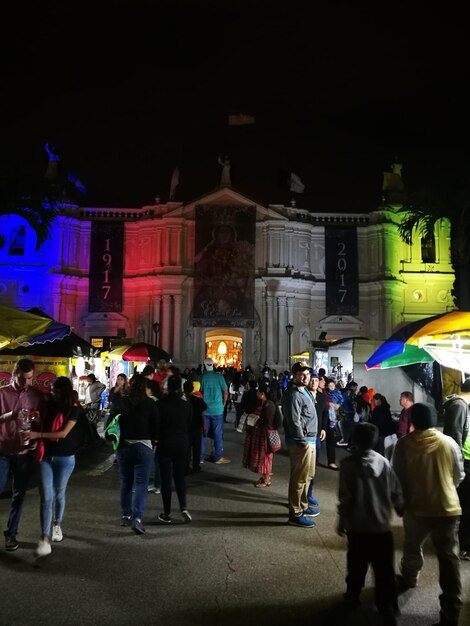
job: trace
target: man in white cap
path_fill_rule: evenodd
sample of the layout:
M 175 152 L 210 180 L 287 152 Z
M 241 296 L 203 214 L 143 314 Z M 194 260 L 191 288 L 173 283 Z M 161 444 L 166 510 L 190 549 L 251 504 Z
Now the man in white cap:
M 223 420 L 224 406 L 228 399 L 228 390 L 227 385 L 223 376 L 214 370 L 214 361 L 209 358 L 204 360 L 204 372 L 201 379 L 201 390 L 204 402 L 208 405 L 204 414 L 205 422 L 206 436 L 210 433 L 214 441 L 214 462 L 217 464 L 223 464 L 230 463 L 229 459 L 224 458 L 223 453 Z M 203 460 L 205 450 L 206 438 L 203 434 L 201 450 L 201 460 Z

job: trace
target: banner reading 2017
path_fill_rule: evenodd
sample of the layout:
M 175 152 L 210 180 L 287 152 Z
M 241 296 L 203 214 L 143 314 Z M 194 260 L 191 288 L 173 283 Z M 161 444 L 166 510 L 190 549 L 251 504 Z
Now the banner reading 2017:
M 89 312 L 121 312 L 123 307 L 122 297 L 123 291 L 123 259 L 124 237 L 124 223 L 120 221 L 115 223 L 92 221 L 90 248 L 89 289 Z
M 359 288 L 358 265 L 357 236 L 356 228 L 347 228 L 325 227 L 325 256 L 326 262 L 325 267 L 326 289 L 326 315 L 357 315 L 359 311 Z

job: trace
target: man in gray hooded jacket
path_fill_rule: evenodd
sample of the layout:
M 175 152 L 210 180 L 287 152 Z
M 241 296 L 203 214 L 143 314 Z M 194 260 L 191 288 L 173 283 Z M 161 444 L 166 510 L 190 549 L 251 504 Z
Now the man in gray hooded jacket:
M 310 528 L 316 525 L 312 518 L 316 516 L 321 512 L 308 505 L 308 487 L 315 473 L 316 440 L 318 428 L 318 420 L 316 412 L 314 399 L 307 389 L 310 378 L 310 368 L 306 365 L 297 361 L 292 368 L 292 381 L 283 396 L 282 405 L 284 419 L 283 423 L 290 460 L 290 472 L 288 497 L 289 511 L 289 524 L 297 527 Z

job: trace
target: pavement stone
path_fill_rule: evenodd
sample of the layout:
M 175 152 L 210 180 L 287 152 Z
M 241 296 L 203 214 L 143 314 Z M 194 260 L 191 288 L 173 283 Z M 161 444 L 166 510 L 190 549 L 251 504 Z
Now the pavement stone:
M 36 560 L 33 555 L 39 533 L 39 498 L 36 475 L 27 496 L 19 534 L 20 549 L 10 554 L 0 546 L 1 583 L 0 626 L 112 624 L 118 626 L 132 623 L 153 626 L 282 626 L 290 624 L 364 626 L 374 626 L 382 623 L 373 605 L 373 580 L 369 574 L 360 609 L 347 613 L 340 603 L 345 587 L 345 540 L 335 534 L 337 473 L 320 466 L 317 470 L 315 495 L 320 500 L 321 512 L 314 529 L 299 529 L 287 525 L 287 500 L 288 458 L 285 449 L 275 456 L 272 486 L 264 489 L 253 488 L 257 476 L 241 466 L 243 437 L 228 422 L 225 427 L 225 455 L 233 460 L 228 466 L 205 462 L 202 473 L 188 476 L 188 506 L 194 521 L 185 525 L 180 517 L 175 494 L 173 498 L 175 524 L 165 526 L 156 519 L 162 510 L 160 494 L 149 494 L 145 522 L 147 533 L 141 537 L 120 526 L 118 473 L 110 446 L 89 448 L 77 454 L 77 465 L 69 484 L 65 517 L 63 524 L 64 542 L 53 544 L 51 556 Z M 425 564 L 418 588 L 400 596 L 401 626 L 427 626 L 437 622 L 439 614 L 437 561 L 429 542 L 425 548 Z M 460 624 L 470 624 L 470 562 L 462 562 L 465 602 Z M 397 516 L 393 522 L 398 567 L 403 537 L 401 521 Z M 0 497 L 0 515 L 5 523 L 9 507 L 8 493 Z M 338 449 L 338 460 L 349 454 L 343 449 Z

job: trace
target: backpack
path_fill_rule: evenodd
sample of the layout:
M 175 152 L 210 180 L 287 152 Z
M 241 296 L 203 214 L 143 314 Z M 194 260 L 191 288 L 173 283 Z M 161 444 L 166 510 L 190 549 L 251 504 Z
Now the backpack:
M 446 422 L 446 414 L 448 410 L 455 402 L 464 403 L 466 408 L 466 417 L 465 421 L 463 425 L 462 434 L 462 448 L 464 447 L 470 427 L 470 406 L 466 403 L 464 399 L 459 396 L 454 394 L 444 399 L 439 409 L 438 414 L 440 422 L 445 426 Z M 449 436 L 453 436 L 452 434 Z
M 89 444 L 94 440 L 90 426 L 90 423 L 87 416 L 87 413 L 84 409 L 80 410 L 75 428 L 78 432 L 77 441 L 77 445 L 78 449 L 85 447 Z

